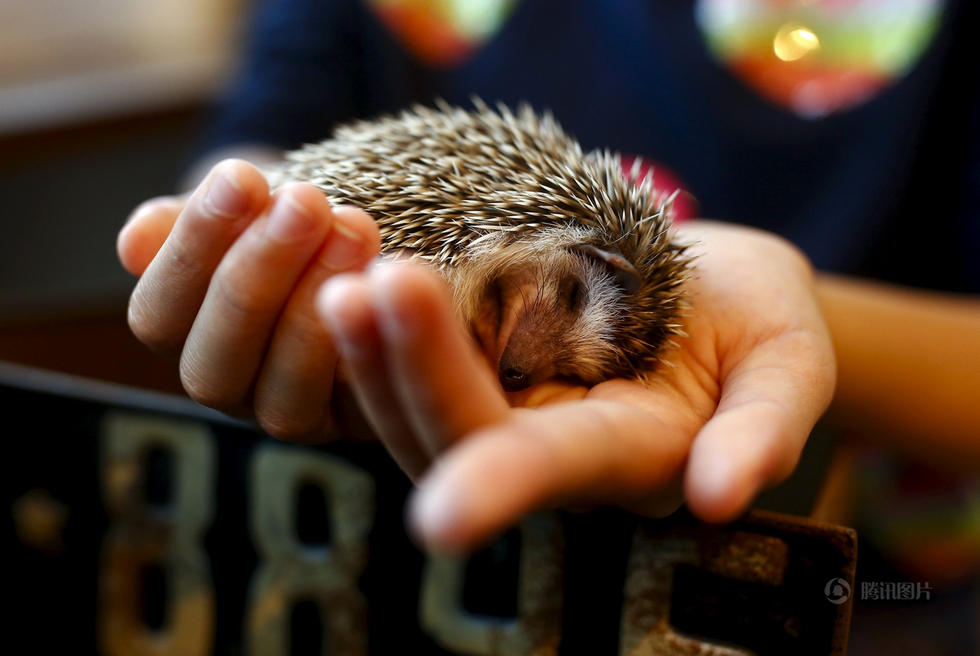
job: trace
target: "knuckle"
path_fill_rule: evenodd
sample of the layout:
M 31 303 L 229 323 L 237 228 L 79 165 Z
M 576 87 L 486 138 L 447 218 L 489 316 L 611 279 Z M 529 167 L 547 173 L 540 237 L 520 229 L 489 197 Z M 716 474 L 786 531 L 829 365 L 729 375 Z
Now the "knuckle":
M 147 295 L 153 297 L 164 297 L 171 296 L 174 290 L 192 290 L 204 282 L 213 272 L 215 258 L 221 255 L 206 247 L 207 238 L 199 230 L 173 230 L 156 255 L 152 266 L 155 271 L 152 281 L 154 288 L 144 290 Z M 186 220 L 182 217 L 178 221 Z M 166 289 L 161 288 L 166 284 Z
M 256 320 L 260 320 L 270 314 L 278 305 L 270 295 L 254 285 L 247 285 L 240 275 L 236 275 L 237 269 L 222 261 L 215 274 L 214 281 L 216 295 L 221 301 L 223 313 L 234 323 L 248 324 Z
M 127 324 L 133 335 L 142 343 L 154 351 L 172 353 L 177 350 L 182 342 L 182 336 L 175 335 L 164 326 L 155 313 L 150 312 L 140 297 L 134 295 L 127 309 Z
M 211 380 L 201 372 L 193 365 L 188 363 L 187 358 L 182 358 L 180 369 L 180 381 L 185 391 L 193 400 L 202 405 L 221 411 L 236 407 L 241 400 L 227 388 L 223 388 L 218 380 Z
M 167 249 L 164 263 L 166 268 L 168 278 L 173 284 L 178 285 L 197 279 L 205 270 L 206 264 L 199 256 L 189 250 L 188 245 L 181 239 L 174 239 Z

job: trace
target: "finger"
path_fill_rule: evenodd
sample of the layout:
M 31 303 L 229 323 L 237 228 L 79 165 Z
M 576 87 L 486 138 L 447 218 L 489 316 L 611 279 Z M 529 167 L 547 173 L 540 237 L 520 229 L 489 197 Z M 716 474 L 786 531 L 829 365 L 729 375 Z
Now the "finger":
M 378 436 L 363 413 L 348 379 L 339 362 L 335 374 L 330 401 L 330 418 L 332 423 L 334 435 L 345 441 L 356 442 L 378 442 Z
M 423 480 L 409 503 L 409 526 L 423 543 L 438 550 L 458 551 L 471 548 L 530 511 L 559 503 L 632 500 L 650 497 L 651 491 L 667 486 L 680 473 L 691 437 L 646 409 L 610 401 L 588 400 L 538 409 L 513 411 L 511 421 L 474 433 L 445 453 Z
M 450 290 L 434 271 L 418 263 L 398 262 L 375 267 L 369 277 L 373 291 L 373 298 L 385 351 L 387 370 L 373 372 L 377 376 L 386 376 L 398 399 L 412 430 L 430 456 L 434 457 L 448 445 L 471 431 L 507 418 L 509 407 L 497 382 L 486 363 L 461 328 L 451 305 Z
M 146 201 L 134 210 L 117 237 L 117 253 L 121 263 L 128 272 L 138 276 L 143 273 L 157 253 L 170 233 L 179 214 L 186 204 L 186 198 L 171 196 L 165 196 Z
M 185 390 L 197 401 L 219 409 L 231 408 L 245 400 L 256 376 L 275 324 L 296 283 L 325 238 L 333 221 L 330 205 L 318 188 L 306 183 L 292 183 L 279 189 L 269 213 L 254 221 L 226 253 L 215 273 L 181 354 L 180 373 Z
M 383 442 L 395 461 L 408 476 L 416 480 L 428 466 L 428 459 L 413 435 L 396 396 L 384 376 L 377 373 L 386 371 L 386 364 L 373 306 L 371 287 L 363 274 L 341 274 L 329 279 L 316 298 L 316 309 L 320 319 L 328 329 L 337 348 L 356 399 L 373 431 Z
M 376 223 L 362 210 L 351 207 L 334 207 L 333 223 L 324 243 L 292 293 L 278 321 L 255 387 L 253 399 L 256 418 L 263 430 L 277 438 L 308 442 L 323 439 L 329 424 L 329 403 L 332 393 L 336 353 L 327 330 L 317 318 L 314 308 L 315 295 L 327 279 L 341 272 L 361 270 L 377 255 L 380 247 L 380 237 Z
M 816 422 L 829 404 L 834 384 L 834 367 L 829 344 L 825 336 L 799 331 L 770 340 L 760 346 L 724 380 L 720 402 L 714 415 L 701 430 L 693 443 L 685 477 L 685 496 L 691 511 L 706 521 L 728 521 L 744 511 L 758 492 L 767 486 L 783 480 L 794 469 L 806 440 Z
M 135 335 L 152 348 L 177 353 L 191 327 L 206 292 L 213 273 L 227 250 L 244 229 L 265 207 L 268 201 L 268 187 L 262 174 L 248 163 L 237 160 L 227 160 L 215 166 L 205 180 L 193 193 L 177 219 L 170 234 L 137 283 L 129 304 L 129 324 Z

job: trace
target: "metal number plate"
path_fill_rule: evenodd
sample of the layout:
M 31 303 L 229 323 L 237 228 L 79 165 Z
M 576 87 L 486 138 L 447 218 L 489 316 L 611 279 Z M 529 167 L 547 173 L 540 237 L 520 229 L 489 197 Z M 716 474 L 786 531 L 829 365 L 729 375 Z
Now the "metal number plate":
M 774 514 L 752 513 L 728 527 L 706 527 L 681 514 L 658 522 L 604 510 L 581 514 L 539 513 L 467 560 L 421 554 L 404 533 L 402 509 L 410 485 L 378 445 L 336 443 L 318 449 L 277 443 L 240 424 L 180 400 L 2 366 L 0 370 L 0 400 L 7 426 L 4 489 L 9 519 L 4 537 L 11 573 L 7 587 L 16 603 L 8 627 L 40 653 L 63 651 L 121 656 L 460 654 L 475 656 L 655 655 L 844 654 L 851 601 L 839 591 L 853 585 L 856 539 L 853 531 Z

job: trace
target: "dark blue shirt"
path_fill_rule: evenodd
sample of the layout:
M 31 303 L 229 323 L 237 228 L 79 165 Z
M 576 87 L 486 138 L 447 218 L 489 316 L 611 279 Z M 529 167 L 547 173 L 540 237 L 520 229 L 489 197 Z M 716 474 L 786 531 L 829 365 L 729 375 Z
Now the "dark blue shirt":
M 907 75 L 865 104 L 818 120 L 804 119 L 761 98 L 711 57 L 696 26 L 692 2 L 624 0 L 524 0 L 499 32 L 467 61 L 449 70 L 435 70 L 414 59 L 359 0 L 264 0 L 257 8 L 241 72 L 218 111 L 204 149 L 241 142 L 259 142 L 288 148 L 327 137 L 335 122 L 394 110 L 439 96 L 455 104 L 467 104 L 471 95 L 514 105 L 521 100 L 553 111 L 563 126 L 588 148 L 603 147 L 648 157 L 675 170 L 699 201 L 702 216 L 758 226 L 787 237 L 805 250 L 818 268 L 949 290 L 980 292 L 980 58 L 970 40 L 977 32 L 976 1 L 949 0 L 937 37 Z

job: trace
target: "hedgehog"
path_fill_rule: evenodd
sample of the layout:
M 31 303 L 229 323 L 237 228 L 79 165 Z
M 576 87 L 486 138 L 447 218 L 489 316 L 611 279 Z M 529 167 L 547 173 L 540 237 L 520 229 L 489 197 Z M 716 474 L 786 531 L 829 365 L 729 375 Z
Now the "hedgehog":
M 678 242 L 671 229 L 672 196 L 655 192 L 649 173 L 640 179 L 637 159 L 629 176 L 624 176 L 620 156 L 604 149 L 586 153 L 548 112 L 540 114 L 524 103 L 514 111 L 500 103 L 494 110 L 476 97 L 470 110 L 437 101 L 434 106 L 416 105 L 397 114 L 340 125 L 329 139 L 292 151 L 268 173 L 273 187 L 292 180 L 316 184 L 332 203 L 360 206 L 377 221 L 385 254 L 409 254 L 432 265 L 448 283 L 457 315 L 495 371 L 505 391 L 517 391 L 551 378 L 569 379 L 590 385 L 615 377 L 641 378 L 657 368 L 674 336 L 683 334 L 679 317 L 686 305 L 683 287 L 693 268 L 686 246 Z

